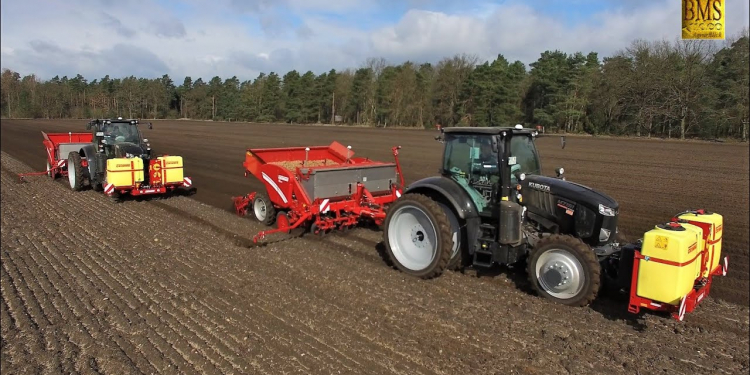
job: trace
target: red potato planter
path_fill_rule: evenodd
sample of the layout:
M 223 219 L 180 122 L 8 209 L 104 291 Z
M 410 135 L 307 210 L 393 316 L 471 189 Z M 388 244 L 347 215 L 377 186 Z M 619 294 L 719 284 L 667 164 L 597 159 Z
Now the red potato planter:
M 68 154 L 72 151 L 77 151 L 86 145 L 90 144 L 93 140 L 93 134 L 89 132 L 47 133 L 42 131 L 43 139 L 43 144 L 46 150 L 46 170 L 42 172 L 35 172 L 19 174 L 19 178 L 22 180 L 27 176 L 48 175 L 50 178 L 55 179 L 60 176 L 64 177 L 68 176 L 67 167 L 67 162 Z M 83 167 L 87 167 L 86 161 L 82 159 Z
M 248 149 L 244 163 L 246 178 L 250 173 L 265 185 L 266 192 L 252 192 L 246 195 L 232 198 L 237 215 L 244 216 L 250 211 L 258 221 L 270 226 L 275 223 L 277 228 L 259 232 L 253 239 L 256 243 L 270 233 L 288 232 L 296 228 L 305 227 L 315 234 L 327 233 L 335 229 L 344 230 L 356 226 L 363 220 L 369 220 L 380 226 L 386 218 L 385 208 L 401 196 L 404 184 L 398 157 L 400 146 L 392 147 L 395 162 L 382 162 L 354 156 L 352 149 L 334 141 L 328 146 Z

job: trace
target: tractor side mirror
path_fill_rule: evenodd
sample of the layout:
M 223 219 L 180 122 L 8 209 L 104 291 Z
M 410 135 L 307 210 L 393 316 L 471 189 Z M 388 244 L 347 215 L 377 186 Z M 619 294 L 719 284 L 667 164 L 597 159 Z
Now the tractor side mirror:
M 565 136 L 561 136 L 561 148 L 564 149 L 566 144 L 566 141 Z
M 498 141 L 497 137 L 493 136 L 492 139 L 492 151 L 495 153 L 499 152 L 498 151 Z

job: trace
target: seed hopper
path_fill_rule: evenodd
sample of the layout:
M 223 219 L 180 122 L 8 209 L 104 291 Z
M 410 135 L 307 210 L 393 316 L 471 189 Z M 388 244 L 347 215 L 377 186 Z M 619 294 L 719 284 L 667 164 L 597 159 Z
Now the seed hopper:
M 246 177 L 251 174 L 264 184 L 266 192 L 252 192 L 246 195 L 233 198 L 237 215 L 244 216 L 250 211 L 257 220 L 269 226 L 276 224 L 276 228 L 259 232 L 252 240 L 256 243 L 268 234 L 282 232 L 290 233 L 294 229 L 303 227 L 316 234 L 324 234 L 334 230 L 344 230 L 356 226 L 363 220 L 369 220 L 377 225 L 382 224 L 386 216 L 385 207 L 400 197 L 404 187 L 404 181 L 398 158 L 399 145 L 391 149 L 396 162 L 382 162 L 354 156 L 351 146 L 346 147 L 335 141 L 328 146 L 248 149 L 244 163 Z

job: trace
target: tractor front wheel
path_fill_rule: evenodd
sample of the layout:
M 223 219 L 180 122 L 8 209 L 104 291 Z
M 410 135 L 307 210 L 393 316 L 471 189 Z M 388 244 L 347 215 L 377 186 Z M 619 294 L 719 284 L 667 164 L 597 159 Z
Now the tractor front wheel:
M 84 175 L 84 171 L 82 165 L 82 160 L 80 155 L 77 151 L 73 151 L 69 153 L 67 165 L 68 174 L 68 178 L 70 186 L 73 191 L 81 191 L 83 188 Z
M 539 240 L 529 256 L 527 270 L 532 288 L 540 295 L 555 302 L 571 306 L 585 306 L 592 302 L 596 297 L 600 287 L 600 266 L 593 250 L 579 239 L 571 236 L 554 234 Z
M 426 279 L 433 278 L 441 275 L 447 267 L 453 253 L 454 245 L 450 221 L 448 216 L 438 203 L 426 196 L 419 194 L 406 194 L 396 201 L 389 209 L 384 224 L 384 237 L 387 256 L 399 270 L 410 275 Z

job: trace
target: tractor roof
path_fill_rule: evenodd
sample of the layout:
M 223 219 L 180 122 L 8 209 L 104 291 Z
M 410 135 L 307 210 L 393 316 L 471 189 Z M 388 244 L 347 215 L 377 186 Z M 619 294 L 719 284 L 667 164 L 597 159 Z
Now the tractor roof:
M 510 131 L 514 134 L 527 134 L 529 135 L 537 133 L 535 129 L 525 128 L 519 125 L 513 127 L 452 127 L 444 128 L 444 133 L 455 133 L 470 134 L 493 135 L 498 135 L 504 132 Z
M 136 119 L 130 119 L 124 118 L 118 117 L 120 118 L 112 119 L 107 119 L 109 118 L 103 119 L 96 119 L 89 121 L 92 123 L 138 123 L 140 122 Z

